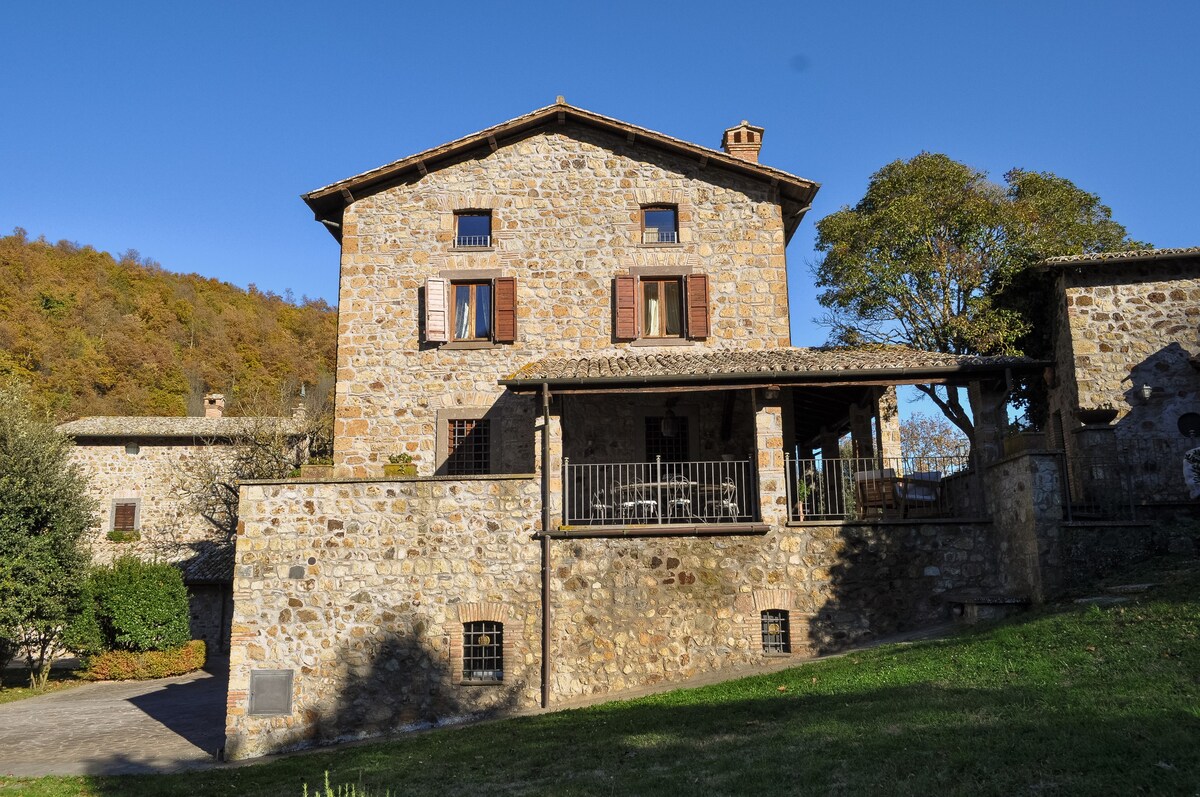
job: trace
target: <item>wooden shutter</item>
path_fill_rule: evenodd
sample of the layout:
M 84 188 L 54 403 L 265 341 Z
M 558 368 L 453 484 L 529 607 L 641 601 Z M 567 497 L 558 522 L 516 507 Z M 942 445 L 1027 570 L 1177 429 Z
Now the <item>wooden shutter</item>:
M 118 503 L 115 507 L 113 530 L 129 531 L 135 529 L 135 513 L 136 505 L 133 503 Z
M 703 274 L 693 274 L 686 277 L 687 330 L 689 338 L 707 338 L 710 333 L 709 308 L 709 289 L 707 276 Z
M 496 342 L 510 343 L 515 341 L 516 335 L 516 294 L 515 279 L 510 277 L 501 277 L 494 280 L 495 309 L 494 338 Z
M 427 342 L 445 342 L 449 341 L 448 320 L 448 300 L 449 284 L 447 279 L 432 277 L 426 280 L 425 287 L 425 338 Z
M 617 276 L 615 280 L 615 337 L 630 340 L 638 337 L 636 313 L 637 309 L 636 298 L 636 278 L 631 276 Z

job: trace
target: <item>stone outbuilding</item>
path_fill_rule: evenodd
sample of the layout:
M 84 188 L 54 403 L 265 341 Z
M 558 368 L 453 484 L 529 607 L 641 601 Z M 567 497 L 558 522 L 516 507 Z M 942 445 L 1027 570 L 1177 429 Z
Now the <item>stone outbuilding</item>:
M 1054 343 L 1056 368 L 1050 381 L 1048 447 L 1066 451 L 1072 501 L 1093 511 L 1119 504 L 1152 511 L 1192 502 L 1183 475 L 1183 453 L 1200 446 L 1200 247 L 1143 250 L 1050 258 L 1040 266 L 1054 278 L 1055 316 Z

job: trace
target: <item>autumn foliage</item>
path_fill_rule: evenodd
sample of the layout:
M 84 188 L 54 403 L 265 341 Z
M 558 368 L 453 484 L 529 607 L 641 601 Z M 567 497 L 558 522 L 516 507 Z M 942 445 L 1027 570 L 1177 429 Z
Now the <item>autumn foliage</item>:
M 305 384 L 328 382 L 334 370 L 337 311 L 322 300 L 295 301 L 251 287 L 247 290 L 199 275 L 171 273 L 132 252 L 119 257 L 65 241 L 30 240 L 21 229 L 0 240 L 0 376 L 11 374 L 31 387 L 32 399 L 61 420 L 88 415 L 187 415 L 207 389 L 226 393 L 230 414 L 244 414 Z

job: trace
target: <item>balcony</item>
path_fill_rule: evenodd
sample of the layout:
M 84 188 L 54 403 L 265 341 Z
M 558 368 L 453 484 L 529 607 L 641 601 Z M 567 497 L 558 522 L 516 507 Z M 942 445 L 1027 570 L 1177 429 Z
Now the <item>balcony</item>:
M 979 513 L 981 506 L 981 497 L 966 454 L 950 456 L 790 459 L 787 464 L 787 481 L 789 514 L 792 521 L 902 519 L 965 517 Z
M 574 464 L 564 458 L 563 501 L 563 526 L 712 526 L 754 523 L 759 520 L 757 483 L 750 460 L 668 462 L 657 456 L 654 462 L 590 464 Z

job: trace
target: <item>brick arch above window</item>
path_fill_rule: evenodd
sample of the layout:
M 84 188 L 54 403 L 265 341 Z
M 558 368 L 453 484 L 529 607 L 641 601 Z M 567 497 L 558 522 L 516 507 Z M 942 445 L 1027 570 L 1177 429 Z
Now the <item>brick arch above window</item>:
M 753 608 L 756 614 L 766 610 L 791 610 L 796 608 L 793 589 L 775 589 L 773 590 L 754 590 L 751 596 Z
M 485 621 L 499 622 L 503 623 L 511 620 L 513 612 L 508 604 L 492 602 L 477 602 L 473 603 L 461 603 L 458 607 L 458 622 L 463 623 Z

